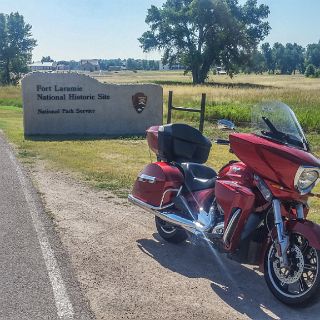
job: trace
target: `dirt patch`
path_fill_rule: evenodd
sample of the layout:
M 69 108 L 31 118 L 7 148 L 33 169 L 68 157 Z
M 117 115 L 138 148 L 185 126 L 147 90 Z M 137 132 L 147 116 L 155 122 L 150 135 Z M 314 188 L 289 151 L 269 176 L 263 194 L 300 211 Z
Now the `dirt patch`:
M 196 245 L 189 241 L 182 245 L 171 245 L 161 240 L 155 232 L 153 217 L 110 193 L 92 188 L 74 178 L 71 174 L 48 170 L 43 162 L 38 162 L 30 171 L 36 186 L 43 197 L 47 210 L 55 221 L 57 230 L 66 249 L 69 254 L 78 279 L 97 319 L 202 319 L 278 319 L 282 318 L 299 319 L 309 319 L 319 312 L 319 305 L 298 311 L 288 308 L 275 300 L 265 285 L 263 277 L 250 269 L 230 261 L 212 251 L 205 245 Z

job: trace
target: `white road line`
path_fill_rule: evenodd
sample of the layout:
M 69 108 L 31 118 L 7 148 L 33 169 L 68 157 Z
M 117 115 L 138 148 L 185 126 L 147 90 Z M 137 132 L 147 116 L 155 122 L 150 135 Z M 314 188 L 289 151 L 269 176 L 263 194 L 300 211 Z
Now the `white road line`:
M 47 235 L 41 220 L 40 215 L 32 195 L 28 188 L 27 182 L 15 157 L 10 150 L 6 149 L 10 159 L 12 162 L 17 173 L 29 210 L 37 235 L 40 245 L 42 253 L 47 269 L 54 295 L 57 312 L 59 319 L 68 320 L 74 319 L 74 311 L 66 290 L 57 261 L 55 257 L 54 252 L 50 245 Z

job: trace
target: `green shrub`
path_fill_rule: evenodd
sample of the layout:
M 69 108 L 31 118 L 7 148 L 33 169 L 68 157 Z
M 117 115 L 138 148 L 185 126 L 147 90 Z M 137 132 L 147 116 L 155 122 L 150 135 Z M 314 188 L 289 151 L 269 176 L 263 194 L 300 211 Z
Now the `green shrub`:
M 314 75 L 315 78 L 320 78 L 320 69 L 317 69 L 315 73 L 315 77 Z
M 306 69 L 305 74 L 306 77 L 314 77 L 316 73 L 316 69 L 314 65 L 313 64 L 309 64 Z

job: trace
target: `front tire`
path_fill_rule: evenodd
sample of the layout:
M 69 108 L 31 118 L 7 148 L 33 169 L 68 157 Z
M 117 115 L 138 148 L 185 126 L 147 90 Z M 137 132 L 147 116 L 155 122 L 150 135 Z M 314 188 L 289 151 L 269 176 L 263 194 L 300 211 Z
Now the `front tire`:
M 272 293 L 282 302 L 289 305 L 297 305 L 305 304 L 314 298 L 320 287 L 319 260 L 320 256 L 320 252 L 309 245 L 307 240 L 300 235 L 292 234 L 288 251 L 288 257 L 290 265 L 288 269 L 281 267 L 279 259 L 276 254 L 276 250 L 274 244 L 271 244 L 266 253 L 264 266 L 265 268 L 265 279 L 268 286 Z
M 155 218 L 155 222 L 157 230 L 159 234 L 162 238 L 168 242 L 177 244 L 182 242 L 186 240 L 188 237 L 186 231 L 174 225 L 167 222 L 156 216 Z

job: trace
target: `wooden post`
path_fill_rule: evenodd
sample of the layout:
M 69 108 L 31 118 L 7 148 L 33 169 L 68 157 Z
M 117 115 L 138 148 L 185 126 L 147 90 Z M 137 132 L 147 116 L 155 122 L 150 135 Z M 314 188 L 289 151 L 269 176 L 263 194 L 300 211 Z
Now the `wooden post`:
M 204 93 L 202 93 L 201 105 L 200 120 L 199 130 L 202 134 L 203 133 L 204 123 L 205 112 L 206 100 L 206 94 Z
M 171 123 L 172 111 L 172 105 L 173 95 L 173 91 L 169 91 L 168 102 L 168 107 L 167 120 L 167 124 L 170 124 Z

